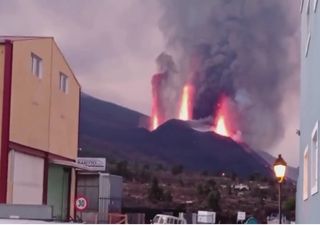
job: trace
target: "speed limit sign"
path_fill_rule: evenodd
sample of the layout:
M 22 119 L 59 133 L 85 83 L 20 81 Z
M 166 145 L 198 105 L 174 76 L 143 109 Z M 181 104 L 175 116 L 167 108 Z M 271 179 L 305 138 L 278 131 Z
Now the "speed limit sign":
M 88 203 L 87 199 L 83 196 L 78 196 L 80 197 L 77 197 L 75 202 L 75 206 L 78 211 L 82 211 L 86 209 L 88 205 Z

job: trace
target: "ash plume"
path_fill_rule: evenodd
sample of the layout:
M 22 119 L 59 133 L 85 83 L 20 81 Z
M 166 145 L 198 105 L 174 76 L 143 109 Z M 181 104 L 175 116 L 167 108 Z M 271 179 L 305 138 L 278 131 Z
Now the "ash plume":
M 235 132 L 241 132 L 242 140 L 257 149 L 268 149 L 279 141 L 284 135 L 284 115 L 281 110 L 287 96 L 297 96 L 298 90 L 299 52 L 299 1 L 295 0 L 170 0 L 163 0 L 159 2 L 163 10 L 163 15 L 159 24 L 161 30 L 166 40 L 168 52 L 173 55 L 179 78 L 182 84 L 187 78 L 194 85 L 195 91 L 193 111 L 194 119 L 204 118 L 212 115 L 216 110 L 218 100 L 223 95 L 229 98 Z M 177 89 L 169 89 L 168 93 L 174 93 Z

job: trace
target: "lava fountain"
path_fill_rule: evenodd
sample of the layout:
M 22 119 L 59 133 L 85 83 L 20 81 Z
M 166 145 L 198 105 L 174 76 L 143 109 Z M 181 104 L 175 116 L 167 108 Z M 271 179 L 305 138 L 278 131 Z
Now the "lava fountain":
M 213 130 L 216 133 L 223 136 L 229 137 L 230 135 L 230 133 L 228 129 L 226 124 L 227 112 L 227 108 L 226 101 L 225 97 L 222 97 L 219 104 L 218 110 L 216 114 L 215 121 L 215 126 Z
M 152 108 L 150 122 L 150 130 L 154 130 L 165 121 L 165 114 L 164 99 L 162 93 L 163 93 L 163 89 L 165 85 L 168 78 L 168 75 L 163 73 L 160 73 L 153 75 L 151 83 L 152 83 Z
M 151 130 L 155 130 L 159 125 L 159 120 L 157 115 L 153 115 L 151 118 L 152 122 L 151 120 L 152 127 L 151 125 Z
M 224 116 L 223 115 L 219 115 L 217 121 L 216 127 L 215 128 L 215 132 L 223 136 L 229 136 L 229 134 L 225 124 Z
M 186 120 L 184 121 L 191 120 L 192 118 L 192 86 L 188 84 L 186 84 L 183 88 L 181 100 L 179 113 L 179 117 L 177 117 L 181 120 Z
M 151 131 L 156 129 L 159 125 L 159 120 L 158 97 L 157 93 L 153 93 L 152 100 L 152 108 L 150 120 L 151 120 L 150 123 L 150 129 Z

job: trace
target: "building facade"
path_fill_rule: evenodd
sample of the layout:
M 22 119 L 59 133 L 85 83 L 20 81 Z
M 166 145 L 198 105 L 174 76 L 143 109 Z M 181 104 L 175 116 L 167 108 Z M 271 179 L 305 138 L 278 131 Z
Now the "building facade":
M 75 188 L 75 171 L 78 146 L 79 104 L 80 96 L 80 86 L 64 57 L 53 38 L 48 37 L 18 37 L 0 36 L 0 159 L 0 203 L 19 204 L 45 204 L 53 206 L 53 216 L 58 220 L 64 220 L 69 216 L 73 216 Z
M 320 69 L 319 57 L 320 47 L 320 12 L 318 0 L 301 0 L 301 65 L 300 90 L 301 94 L 300 101 L 300 149 L 299 174 L 297 186 L 296 205 L 296 223 L 320 223 L 320 214 L 317 209 L 320 205 L 319 178 L 320 174 L 319 169 L 319 131 L 320 109 L 320 88 L 319 90 L 320 77 L 319 73 Z

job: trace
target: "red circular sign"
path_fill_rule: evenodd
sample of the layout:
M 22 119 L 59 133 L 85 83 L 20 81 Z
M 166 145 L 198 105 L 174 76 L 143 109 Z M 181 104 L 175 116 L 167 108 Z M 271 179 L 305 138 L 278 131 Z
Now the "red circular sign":
M 88 207 L 88 203 L 87 199 L 83 196 L 78 196 L 80 197 L 77 197 L 75 202 L 75 206 L 78 211 L 82 211 L 86 209 Z

